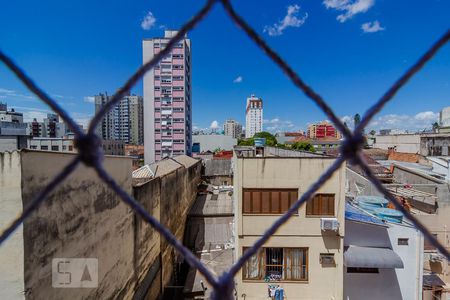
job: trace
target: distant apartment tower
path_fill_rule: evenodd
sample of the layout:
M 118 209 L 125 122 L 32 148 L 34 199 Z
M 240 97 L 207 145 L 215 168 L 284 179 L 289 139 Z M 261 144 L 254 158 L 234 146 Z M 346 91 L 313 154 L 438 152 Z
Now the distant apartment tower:
M 224 128 L 224 135 L 228 136 L 232 136 L 233 138 L 238 139 L 241 137 L 242 131 L 242 125 L 236 121 L 231 119 L 227 119 L 223 126 Z
M 144 155 L 145 163 L 151 163 L 160 160 L 165 157 L 170 157 L 185 154 L 190 155 L 192 143 L 192 101 L 191 78 L 191 41 L 185 36 L 153 69 L 145 74 L 143 81 L 144 87 Z M 147 39 L 143 40 L 143 63 L 147 62 L 165 48 L 170 39 L 176 35 L 177 31 L 166 30 L 164 37 Z
M 338 139 L 342 138 L 338 130 L 333 125 L 326 121 L 322 121 L 322 122 L 314 124 L 310 124 L 308 127 L 308 137 L 313 139 L 317 139 L 334 138 Z
M 143 99 L 141 96 L 131 95 L 125 95 L 114 108 L 107 112 L 101 123 L 97 128 L 97 134 L 102 137 L 103 140 L 115 140 L 122 141 L 127 144 L 133 144 L 138 145 L 143 144 Z M 94 97 L 95 101 L 95 109 L 97 113 L 111 98 L 107 93 L 103 94 L 101 93 Z
M 254 97 L 256 95 L 252 95 L 247 99 L 246 112 L 246 119 L 245 138 L 249 138 L 253 137 L 256 133 L 263 131 L 263 102 L 261 98 Z
M 52 138 L 63 137 L 67 132 L 67 127 L 65 123 L 60 121 L 59 116 L 53 113 L 49 113 L 46 118 L 44 118 L 42 122 L 37 121 L 37 118 L 33 119 L 33 121 L 28 123 L 28 134 L 33 137 L 47 137 Z
M 440 113 L 439 120 L 439 125 L 442 127 L 450 127 L 450 107 L 445 107 L 445 109 L 444 107 Z
M 26 148 L 27 140 L 27 124 L 23 122 L 23 114 L 15 111 L 14 108 L 8 111 L 7 104 L 0 102 L 0 152 L 13 151 L 19 149 Z

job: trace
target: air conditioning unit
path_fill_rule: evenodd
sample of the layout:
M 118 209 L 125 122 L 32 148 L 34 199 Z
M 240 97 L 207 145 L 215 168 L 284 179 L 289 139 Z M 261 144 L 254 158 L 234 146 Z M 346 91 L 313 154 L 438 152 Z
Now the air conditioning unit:
M 321 230 L 324 231 L 338 231 L 339 227 L 339 223 L 337 219 L 335 218 L 321 218 Z

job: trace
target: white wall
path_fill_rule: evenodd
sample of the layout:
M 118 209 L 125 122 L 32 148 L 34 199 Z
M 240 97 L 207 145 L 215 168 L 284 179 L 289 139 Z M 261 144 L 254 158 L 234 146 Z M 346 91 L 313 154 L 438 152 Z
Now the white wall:
M 414 153 L 420 153 L 420 135 L 416 134 L 401 134 L 399 135 L 395 135 L 375 136 L 375 142 L 373 146 L 375 148 L 385 149 L 386 150 L 391 147 L 396 147 L 397 152 Z
M 347 273 L 344 267 L 344 299 L 349 300 L 357 300 L 362 299 L 369 300 L 390 299 L 420 300 L 422 295 L 423 239 L 421 235 L 415 228 L 398 224 L 389 223 L 389 227 L 385 227 L 361 223 L 350 221 L 346 221 L 346 230 L 344 242 L 345 246 L 353 245 L 371 247 L 389 247 L 400 256 L 404 264 L 404 269 L 379 269 L 379 274 L 369 274 Z M 398 238 L 409 238 L 407 246 L 398 245 Z

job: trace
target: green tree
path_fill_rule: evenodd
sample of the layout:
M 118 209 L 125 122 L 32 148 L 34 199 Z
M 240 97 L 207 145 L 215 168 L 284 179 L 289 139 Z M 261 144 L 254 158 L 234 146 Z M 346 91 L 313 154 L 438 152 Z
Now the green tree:
M 254 140 L 253 138 L 250 138 L 246 139 L 242 139 L 238 140 L 238 145 L 241 146 L 254 146 Z
M 432 127 L 433 131 L 437 131 L 439 129 L 439 125 L 438 122 L 434 122 L 432 125 Z
M 307 142 L 296 142 L 291 145 L 291 147 L 292 149 L 297 150 L 307 151 L 311 152 L 315 152 L 316 151 L 314 147 L 311 143 Z
M 358 112 L 356 115 L 355 113 L 354 120 L 354 126 L 355 128 L 359 125 L 361 121 L 361 118 Z
M 277 141 L 275 137 L 275 136 L 268 132 L 263 132 L 256 133 L 253 138 L 265 138 L 266 140 L 266 145 L 269 146 L 275 146 L 277 145 Z

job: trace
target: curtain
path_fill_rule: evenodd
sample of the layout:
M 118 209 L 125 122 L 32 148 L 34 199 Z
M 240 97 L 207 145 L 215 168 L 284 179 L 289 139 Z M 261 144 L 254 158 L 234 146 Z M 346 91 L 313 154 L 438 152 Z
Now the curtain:
M 245 278 L 248 279 L 261 279 L 262 261 L 261 257 L 262 259 L 261 251 L 258 251 L 255 255 L 251 256 L 249 260 L 246 262 L 245 267 Z

